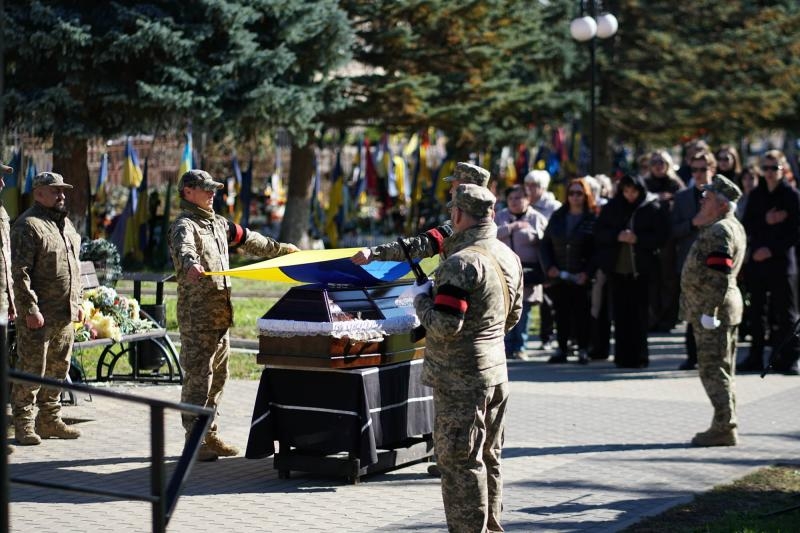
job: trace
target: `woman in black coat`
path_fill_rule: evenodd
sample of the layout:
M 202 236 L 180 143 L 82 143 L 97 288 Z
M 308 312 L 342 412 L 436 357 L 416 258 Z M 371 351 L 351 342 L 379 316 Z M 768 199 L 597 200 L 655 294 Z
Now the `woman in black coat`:
M 587 364 L 589 360 L 587 352 L 591 329 L 590 298 L 591 280 L 593 273 L 592 259 L 594 251 L 593 240 L 593 229 L 595 221 L 595 202 L 588 183 L 581 179 L 573 179 L 567 187 L 567 202 L 554 212 L 550 219 L 541 243 L 540 252 L 542 266 L 551 284 L 550 290 L 554 305 L 557 329 L 558 352 L 549 359 L 548 363 L 565 363 L 569 354 L 569 340 L 577 341 L 579 364 Z
M 669 219 L 667 211 L 663 209 L 656 196 L 648 192 L 641 178 L 625 175 L 619 182 L 616 196 L 602 209 L 595 226 L 595 242 L 597 249 L 597 264 L 608 275 L 613 318 L 615 326 L 615 363 L 617 367 L 632 368 L 643 368 L 649 365 L 649 353 L 647 343 L 648 317 L 648 280 L 658 261 L 658 250 L 666 241 L 669 236 Z

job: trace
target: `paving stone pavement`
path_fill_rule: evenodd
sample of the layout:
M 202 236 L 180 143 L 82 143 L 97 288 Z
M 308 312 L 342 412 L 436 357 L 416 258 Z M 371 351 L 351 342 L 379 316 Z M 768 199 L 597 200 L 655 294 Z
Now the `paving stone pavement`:
M 643 518 L 692 499 L 693 495 L 769 464 L 800 461 L 800 419 L 797 415 L 800 378 L 772 374 L 763 380 L 752 374 L 736 377 L 741 444 L 733 448 L 694 449 L 687 443 L 694 433 L 707 428 L 712 413 L 696 372 L 674 371 L 683 358 L 681 330 L 670 334 L 651 337 L 651 366 L 645 370 L 617 370 L 610 361 L 593 361 L 589 366 L 544 364 L 548 355 L 535 351 L 532 360 L 509 363 L 512 384 L 504 458 L 505 487 L 503 525 L 507 531 L 619 531 Z M 293 473 L 291 479 L 279 479 L 270 459 L 254 460 L 237 457 L 194 466 L 167 530 L 174 532 L 291 532 L 446 531 L 438 480 L 426 475 L 426 464 L 417 464 L 383 474 L 365 477 L 359 485 L 346 484 L 343 480 Z M 10 458 L 12 475 L 125 490 L 148 491 L 149 422 L 148 409 L 97 396 L 81 397 L 77 406 L 64 407 L 65 416 L 77 422 L 84 435 L 76 441 L 51 440 L 34 447 L 19 447 Z M 11 531 L 28 532 L 107 531 L 138 532 L 150 529 L 150 505 L 12 484 L 11 492 Z M 220 426 L 224 437 L 245 447 L 258 382 L 233 380 L 226 389 Z M 181 452 L 184 437 L 177 413 L 167 413 L 167 459 L 172 466 Z M 178 385 L 114 385 L 114 389 L 175 401 L 179 399 Z

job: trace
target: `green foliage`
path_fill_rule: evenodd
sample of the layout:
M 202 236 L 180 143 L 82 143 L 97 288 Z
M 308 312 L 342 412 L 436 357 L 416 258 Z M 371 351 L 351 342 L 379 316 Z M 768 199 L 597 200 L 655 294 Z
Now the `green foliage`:
M 352 105 L 330 119 L 333 124 L 376 123 L 385 128 L 419 129 L 433 126 L 447 132 L 460 152 L 524 138 L 532 122 L 562 117 L 576 101 L 558 82 L 571 68 L 572 56 L 563 39 L 568 24 L 566 2 L 543 3 L 513 0 L 496 0 L 488 2 L 470 2 L 443 0 L 388 0 L 378 1 L 348 0 L 341 3 L 349 12 L 357 36 L 354 58 L 363 69 L 349 77 L 351 83 L 348 95 Z
M 301 137 L 312 127 L 316 116 L 329 102 L 329 71 L 348 61 L 351 35 L 344 13 L 333 0 L 296 1 L 266 0 L 209 0 L 188 3 L 157 0 L 142 2 L 74 2 L 67 0 L 12 0 L 4 2 L 7 22 L 15 31 L 5 31 L 6 103 L 8 122 L 45 138 L 58 131 L 61 135 L 85 139 L 97 135 L 136 134 L 183 123 L 184 118 L 192 118 L 196 128 L 218 134 L 234 131 L 250 134 L 280 126 Z
M 80 253 L 80 260 L 93 262 L 97 270 L 99 280 L 103 285 L 114 286 L 116 282 L 122 274 L 122 270 L 120 254 L 117 248 L 112 242 L 105 239 L 96 239 L 82 242 Z M 99 269 L 104 269 L 103 273 Z
M 600 55 L 604 93 L 610 104 L 601 110 L 612 131 L 628 139 L 673 142 L 682 136 L 689 137 L 708 135 L 718 142 L 737 138 L 758 128 L 798 127 L 798 95 L 800 90 L 800 6 L 792 0 L 704 2 L 669 3 L 635 0 L 610 2 L 621 23 L 618 37 L 605 45 Z

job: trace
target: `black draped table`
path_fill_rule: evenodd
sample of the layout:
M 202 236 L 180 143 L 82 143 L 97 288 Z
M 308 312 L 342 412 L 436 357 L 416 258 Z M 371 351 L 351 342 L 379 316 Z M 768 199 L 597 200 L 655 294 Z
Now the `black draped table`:
M 431 437 L 434 417 L 432 389 L 422 384 L 420 379 L 423 360 L 411 361 L 383 366 L 348 369 L 329 369 L 267 365 L 262 373 L 255 405 L 245 457 L 253 459 L 266 457 L 275 453 L 275 441 L 281 443 L 274 464 L 282 477 L 288 477 L 290 469 L 345 476 L 357 482 L 360 475 L 388 469 L 404 464 L 429 458 L 433 453 Z

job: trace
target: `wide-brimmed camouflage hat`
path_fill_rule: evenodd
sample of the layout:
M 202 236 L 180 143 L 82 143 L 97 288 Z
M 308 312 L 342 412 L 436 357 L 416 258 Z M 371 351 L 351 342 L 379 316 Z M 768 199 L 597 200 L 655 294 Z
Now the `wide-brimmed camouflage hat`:
M 209 173 L 203 170 L 193 169 L 184 173 L 181 177 L 178 186 L 179 191 L 185 187 L 200 188 L 207 191 L 211 191 L 220 189 L 224 187 L 222 183 L 215 181 Z
M 717 174 L 712 178 L 711 182 L 701 187 L 706 191 L 710 191 L 723 196 L 730 201 L 735 202 L 742 196 L 742 192 L 737 185 L 723 175 Z
M 72 185 L 64 182 L 63 176 L 57 173 L 49 172 L 41 172 L 34 177 L 32 181 L 32 188 L 35 189 L 44 186 L 48 186 L 72 189 Z
M 491 217 L 496 200 L 495 196 L 485 187 L 474 184 L 460 184 L 456 190 L 453 198 L 447 205 L 448 208 L 456 207 L 478 219 Z
M 487 187 L 490 177 L 490 172 L 482 167 L 466 162 L 458 162 L 452 174 L 445 177 L 444 180 L 448 182 L 457 181 L 461 183 L 470 183 L 478 185 L 482 187 Z

